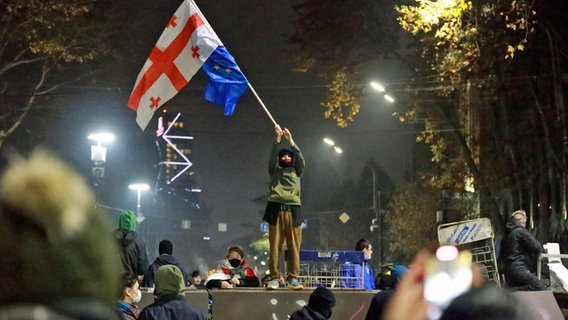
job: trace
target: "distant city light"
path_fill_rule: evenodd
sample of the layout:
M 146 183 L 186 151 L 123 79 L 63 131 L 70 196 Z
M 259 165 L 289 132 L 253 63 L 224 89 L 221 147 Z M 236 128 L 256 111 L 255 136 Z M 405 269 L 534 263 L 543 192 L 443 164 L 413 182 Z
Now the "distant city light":
M 210 239 L 210 237 L 209 236 L 205 236 L 204 235 L 203 240 L 209 241 Z

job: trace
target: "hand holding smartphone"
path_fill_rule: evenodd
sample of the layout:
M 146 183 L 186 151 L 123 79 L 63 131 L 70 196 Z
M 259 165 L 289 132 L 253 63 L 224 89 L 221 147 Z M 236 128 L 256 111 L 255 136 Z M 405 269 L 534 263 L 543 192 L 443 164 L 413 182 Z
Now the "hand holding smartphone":
M 472 280 L 472 254 L 468 251 L 459 251 L 456 246 L 449 245 L 439 246 L 436 251 L 436 255 L 427 260 L 425 266 L 424 291 L 424 298 L 441 310 L 447 307 L 453 298 L 465 292 L 471 288 Z

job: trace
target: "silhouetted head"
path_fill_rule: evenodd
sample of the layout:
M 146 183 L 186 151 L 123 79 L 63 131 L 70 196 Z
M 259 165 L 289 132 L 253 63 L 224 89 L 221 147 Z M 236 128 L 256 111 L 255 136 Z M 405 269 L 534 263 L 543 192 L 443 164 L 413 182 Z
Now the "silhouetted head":
M 510 292 L 504 289 L 489 285 L 474 288 L 456 297 L 444 311 L 440 320 L 451 320 L 455 319 L 466 320 L 490 320 L 494 319 L 507 320 L 527 320 L 531 319 L 530 313 L 518 299 Z
M 278 163 L 280 167 L 292 167 L 294 164 L 294 155 L 292 150 L 290 149 L 281 149 L 278 154 Z
M 160 255 L 165 254 L 169 254 L 170 256 L 173 252 L 173 246 L 172 242 L 166 239 L 163 239 L 159 244 L 159 253 Z
M 326 287 L 317 287 L 312 293 L 309 298 L 308 307 L 320 313 L 326 317 L 326 319 L 330 317 L 332 313 L 332 309 L 335 305 L 336 301 L 334 293 Z

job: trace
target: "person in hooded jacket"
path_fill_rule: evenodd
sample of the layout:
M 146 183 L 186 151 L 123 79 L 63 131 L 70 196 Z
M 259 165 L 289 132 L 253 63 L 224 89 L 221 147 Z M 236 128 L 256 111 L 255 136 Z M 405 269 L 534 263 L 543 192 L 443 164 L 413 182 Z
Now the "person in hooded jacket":
M 329 319 L 332 314 L 332 309 L 335 305 L 336 301 L 334 293 L 326 287 L 317 287 L 311 294 L 309 298 L 308 304 L 301 309 L 296 311 L 290 315 L 290 320 L 322 320 Z
M 290 288 L 298 290 L 304 288 L 299 279 L 300 270 L 299 259 L 299 253 L 302 240 L 302 225 L 303 219 L 301 211 L 301 177 L 305 168 L 305 160 L 298 146 L 293 139 L 290 131 L 286 128 L 282 129 L 279 125 L 275 125 L 276 141 L 272 148 L 268 164 L 268 169 L 270 176 L 270 189 L 266 209 L 263 218 L 269 225 L 268 233 L 270 250 L 269 259 L 269 275 L 265 288 L 273 290 L 285 285 L 280 282 L 283 277 L 279 270 L 279 259 L 285 241 L 287 249 L 286 261 L 287 283 Z M 282 137 L 288 142 L 289 148 L 285 147 Z
M 528 291 L 536 291 L 545 290 L 544 283 L 536 276 L 538 255 L 544 251 L 542 244 L 526 229 L 527 216 L 524 210 L 517 210 L 512 215 L 512 217 L 506 224 L 505 236 L 502 241 L 501 248 L 501 252 L 504 262 L 505 280 L 509 288 Z
M 211 280 L 207 282 L 206 287 L 211 289 L 215 287 L 220 288 L 247 287 L 260 287 L 260 281 L 255 271 L 247 265 L 246 259 L 244 257 L 244 250 L 239 246 L 231 246 L 228 250 L 226 258 L 221 269 L 225 275 L 227 275 L 229 279 L 225 280 Z
M 138 320 L 206 320 L 207 318 L 203 312 L 196 306 L 184 298 L 185 286 L 183 276 L 179 268 L 173 265 L 165 265 L 158 268 L 155 278 L 155 286 L 154 295 L 157 297 L 154 303 L 144 308 L 139 315 Z
M 186 270 L 176 258 L 172 255 L 173 251 L 173 243 L 169 240 L 165 239 L 160 241 L 158 250 L 160 254 L 148 268 L 143 278 L 142 287 L 154 287 L 154 279 L 156 271 L 160 266 L 165 265 L 174 265 L 178 267 L 182 273 L 184 280 L 185 285 L 189 287 L 190 283 L 189 276 Z
M 137 223 L 135 214 L 129 210 L 124 210 L 119 217 L 119 227 L 112 232 L 119 245 L 121 262 L 124 270 L 136 275 L 141 279 L 148 267 L 148 259 L 146 249 L 144 243 L 138 236 L 136 231 Z

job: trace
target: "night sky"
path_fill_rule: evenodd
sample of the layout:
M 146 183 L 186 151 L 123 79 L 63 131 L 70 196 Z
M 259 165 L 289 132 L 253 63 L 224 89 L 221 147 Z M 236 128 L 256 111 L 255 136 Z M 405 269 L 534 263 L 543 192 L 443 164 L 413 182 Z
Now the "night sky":
M 315 72 L 291 73 L 285 37 L 293 32 L 293 14 L 290 1 L 235 0 L 231 1 L 197 1 L 198 6 L 241 68 L 275 119 L 281 126 L 289 128 L 308 162 L 303 182 L 304 190 L 320 190 L 317 194 L 303 193 L 304 212 L 311 213 L 326 190 L 334 191 L 344 179 L 358 179 L 365 163 L 373 157 L 396 183 L 411 169 L 413 136 L 409 128 L 401 124 L 392 115 L 392 107 L 373 91 L 365 92 L 360 113 L 354 122 L 344 129 L 337 127 L 333 121 L 324 119 L 320 103 L 326 92 L 325 82 Z M 188 133 L 194 137 L 191 158 L 195 178 L 202 190 L 201 199 L 211 210 L 210 223 L 198 230 L 212 239 L 206 244 L 211 250 L 209 256 L 184 259 L 185 253 L 193 251 L 196 244 L 174 239 L 174 253 L 192 269 L 198 264 L 213 264 L 225 255 L 226 248 L 245 235 L 261 235 L 259 226 L 265 204 L 253 201 L 266 195 L 268 186 L 267 159 L 274 137 L 273 125 L 251 92 L 245 93 L 231 117 L 224 117 L 222 107 L 210 103 L 201 98 L 206 81 L 201 70 L 178 95 L 167 103 L 164 107 L 181 111 Z M 153 186 L 157 171 L 155 165 L 157 161 L 154 140 L 156 115 L 146 131 L 141 131 L 135 121 L 136 114 L 125 105 L 132 87 L 93 90 L 72 97 L 74 108 L 58 117 L 57 122 L 46 135 L 47 146 L 54 149 L 89 178 L 90 174 L 90 142 L 86 138 L 89 132 L 108 130 L 117 135 L 117 140 L 108 146 L 105 186 L 110 207 L 136 209 L 136 194 L 126 187 L 132 182 L 145 182 Z M 147 56 L 167 22 L 182 0 L 163 0 L 148 18 L 148 23 L 155 24 L 155 35 L 145 35 L 147 42 L 146 56 L 140 60 L 132 60 L 132 85 Z M 386 83 L 399 81 L 405 77 L 392 62 L 378 62 L 369 67 L 369 80 L 378 80 Z M 312 166 L 324 164 L 330 166 L 329 174 L 336 176 L 337 185 L 318 185 L 320 178 L 310 173 Z M 345 151 L 339 156 L 321 141 L 326 135 L 335 140 Z M 157 254 L 157 243 L 147 243 L 151 261 Z M 142 211 L 150 207 L 151 196 L 143 195 Z M 229 224 L 227 232 L 217 233 L 217 226 L 220 222 Z M 168 230 L 153 230 L 160 237 L 168 237 Z M 152 215 L 167 215 L 167 212 L 147 212 Z M 116 216 L 119 212 L 110 210 L 111 215 Z M 342 208 L 326 208 L 326 210 L 342 210 Z M 351 250 L 351 247 L 330 249 Z

